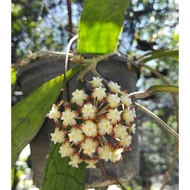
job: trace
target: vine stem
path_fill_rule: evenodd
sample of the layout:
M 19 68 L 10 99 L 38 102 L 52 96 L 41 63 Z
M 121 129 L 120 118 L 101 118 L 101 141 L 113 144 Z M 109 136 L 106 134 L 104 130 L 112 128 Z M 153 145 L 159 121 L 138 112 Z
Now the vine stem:
M 129 97 L 132 99 L 145 98 L 152 95 L 153 94 L 157 92 L 169 92 L 173 94 L 178 94 L 178 86 L 168 85 L 156 85 L 149 87 L 146 91 L 140 92 L 133 92 L 129 94 Z
M 178 152 L 178 143 L 177 141 L 177 146 L 175 150 L 174 156 L 171 164 L 168 170 L 167 176 L 166 176 L 165 180 L 164 180 L 160 190 L 164 190 L 163 189 L 168 181 L 174 168 L 174 165 L 177 158 Z M 153 73 L 159 78 L 160 78 L 163 83 L 165 84 L 169 84 L 169 83 L 162 74 L 161 74 L 156 70 L 146 65 L 145 65 L 144 61 L 139 61 L 139 65 L 140 67 L 144 67 L 148 69 Z M 177 133 L 179 130 L 179 121 L 178 116 L 179 118 L 178 107 L 178 103 L 177 99 L 175 95 L 171 93 L 174 103 L 175 110 L 176 114 L 177 126 Z
M 134 103 L 135 107 L 136 107 L 150 116 L 154 119 L 171 134 L 177 139 L 179 139 L 179 135 L 172 129 L 162 120 L 156 115 L 144 107 L 139 104 L 135 102 Z
M 96 69 L 98 62 L 103 61 L 101 60 L 107 59 L 111 56 L 117 55 L 117 52 L 110 52 L 112 53 L 107 53 L 109 54 L 95 56 L 89 59 L 83 59 L 81 64 L 84 66 L 83 72 L 82 70 L 78 77 L 78 81 L 79 80 L 83 81 L 83 79 L 86 73 L 90 71 L 96 76 L 97 76 L 103 79 L 103 80 L 106 84 L 108 82 L 104 77 L 100 75 Z
M 70 39 L 71 37 L 72 39 L 72 35 L 71 35 L 73 32 L 72 18 L 72 14 L 71 5 L 71 1 L 69 0 L 67 0 L 67 4 L 68 16 L 69 30 Z
M 98 164 L 100 171 L 104 177 L 107 177 L 109 179 L 114 180 L 118 183 L 116 184 L 119 184 L 122 189 L 122 190 L 126 190 L 126 189 L 118 179 L 109 175 L 107 175 L 100 164 L 98 162 Z
M 78 38 L 78 35 L 75 35 L 75 36 L 71 38 L 68 44 L 66 51 L 65 65 L 64 75 L 65 77 L 65 73 L 67 72 L 68 65 L 69 53 L 69 52 L 73 42 Z
M 177 161 L 178 151 L 178 141 L 177 141 L 176 145 L 173 159 L 171 164 L 169 168 L 166 176 L 164 180 L 160 189 L 161 190 L 163 190 L 169 179 L 169 177 L 170 177 L 175 165 L 176 159 Z

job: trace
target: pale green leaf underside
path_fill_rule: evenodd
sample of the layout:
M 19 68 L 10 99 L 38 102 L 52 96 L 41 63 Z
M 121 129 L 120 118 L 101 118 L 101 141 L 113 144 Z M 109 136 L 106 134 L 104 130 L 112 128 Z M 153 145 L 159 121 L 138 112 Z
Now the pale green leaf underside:
M 61 75 L 47 82 L 38 88 L 23 100 L 12 107 L 12 135 L 11 133 L 12 140 L 12 165 L 14 165 L 19 155 L 22 150 L 33 138 L 37 133 L 42 125 L 46 115 L 49 111 L 53 103 L 55 103 L 57 100 L 63 87 L 63 81 L 64 75 Z M 80 66 L 78 66 L 73 69 L 69 70 L 66 74 L 66 80 L 68 80 L 73 76 L 80 70 Z
M 86 0 L 84 6 L 79 26 L 78 37 L 78 44 L 77 49 L 78 53 L 96 53 L 103 54 L 113 52 L 117 49 L 118 41 L 118 37 L 123 27 L 124 15 L 126 9 L 130 1 L 131 0 L 117 0 L 119 1 L 111 0 Z

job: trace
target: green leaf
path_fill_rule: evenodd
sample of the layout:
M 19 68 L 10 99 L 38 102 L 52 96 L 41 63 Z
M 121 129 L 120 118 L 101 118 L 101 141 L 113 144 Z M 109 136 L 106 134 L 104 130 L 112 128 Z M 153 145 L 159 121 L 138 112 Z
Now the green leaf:
M 15 177 L 15 167 L 12 167 L 11 170 L 11 187 L 13 185 Z
M 118 1 L 112 0 L 86 0 L 84 6 L 79 25 L 78 38 L 78 44 L 77 49 L 78 53 L 95 53 L 104 54 L 116 51 L 118 41 L 118 37 L 122 29 L 124 20 L 124 15 L 125 11 L 129 4 L 130 0 L 116 0 Z
M 71 160 L 67 157 L 65 158 L 61 158 L 61 156 L 59 152 L 59 149 L 60 145 L 51 143 L 50 150 L 50 151 L 46 159 L 46 163 L 44 172 L 42 185 L 41 190 L 48 190 L 57 189 L 55 190 L 69 189 L 84 190 L 85 183 L 86 169 L 86 165 L 85 163 L 79 164 L 79 168 L 74 168 L 67 163 Z M 81 89 L 85 88 L 85 82 L 80 80 L 78 80 L 76 88 Z
M 66 157 L 62 158 L 59 152 L 60 144 L 54 144 L 52 143 L 50 147 L 50 151 L 46 159 L 46 163 L 44 172 L 42 185 L 40 189 L 43 190 L 54 190 L 52 189 L 59 190 L 65 190 L 69 189 L 78 190 L 84 190 L 86 171 L 86 165 L 84 162 L 80 164 L 78 168 L 75 168 L 67 164 L 70 160 L 70 158 Z
M 11 138 L 12 136 L 12 165 L 14 165 L 20 153 L 23 149 L 33 138 L 37 133 L 42 125 L 44 120 L 45 120 L 45 116 L 49 111 L 53 103 L 55 103 L 57 100 L 63 87 L 63 81 L 64 75 L 61 75 L 47 82 L 38 88 L 23 100 L 12 107 L 12 133 Z M 78 66 L 74 68 L 69 70 L 66 74 L 66 81 L 70 80 L 80 69 L 80 68 L 79 64 Z
M 170 85 L 164 84 L 166 85 L 154 85 L 150 87 L 147 91 L 150 95 L 151 94 L 158 92 L 169 92 L 174 94 L 178 94 L 179 92 L 179 87 L 174 85 Z
M 14 68 L 11 68 L 11 83 L 12 85 L 15 84 L 17 78 L 16 75 L 17 74 Z
M 179 50 L 175 49 L 177 50 L 158 50 L 147 53 L 143 55 L 142 59 L 139 60 L 144 63 L 145 63 L 154 59 L 162 58 L 166 57 L 170 57 L 178 60 L 179 54 Z

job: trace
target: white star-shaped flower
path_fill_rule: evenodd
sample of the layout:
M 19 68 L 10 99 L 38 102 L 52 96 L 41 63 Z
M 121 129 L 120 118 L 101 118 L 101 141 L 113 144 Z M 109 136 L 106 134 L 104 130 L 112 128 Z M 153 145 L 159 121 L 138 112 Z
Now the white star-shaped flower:
M 84 137 L 83 132 L 78 128 L 73 127 L 73 129 L 72 127 L 68 135 L 69 137 L 69 141 L 74 143 L 75 144 L 79 144 L 82 140 L 83 142 Z
M 110 135 L 112 132 L 113 127 L 110 121 L 111 120 L 105 119 L 107 118 L 103 118 L 98 122 L 97 126 L 98 124 L 98 130 L 100 135 L 105 135 L 106 133 Z
M 100 159 L 95 159 L 93 158 L 89 160 L 86 159 L 85 162 L 86 163 L 88 164 L 86 168 L 96 168 L 96 165 L 95 165 L 99 160 Z
M 124 138 L 119 141 L 119 145 L 125 147 L 131 146 L 130 145 L 132 140 L 132 136 L 130 135 L 126 135 Z
M 107 144 L 103 147 L 98 147 L 98 150 L 97 151 L 99 155 L 97 156 L 101 159 L 105 159 L 103 160 L 108 161 L 110 159 L 111 161 L 112 157 L 112 150 L 110 145 L 108 144 Z
M 118 97 L 118 94 L 109 94 L 107 98 L 107 102 L 108 102 L 110 107 L 113 108 L 118 107 L 120 102 L 120 97 Z
M 114 81 L 110 81 L 108 84 L 108 85 L 110 89 L 110 91 L 111 91 L 115 93 L 119 93 L 121 88 L 118 84 L 113 82 Z
M 125 109 L 123 115 L 124 121 L 125 119 L 126 124 L 131 124 L 129 123 L 134 121 L 134 119 L 135 116 L 133 110 L 129 109 L 131 110 Z
M 83 91 L 85 90 L 78 90 L 78 89 L 72 93 L 71 103 L 75 103 L 79 106 L 82 106 L 84 102 L 84 100 L 87 100 L 88 99 L 88 95 Z
M 58 120 L 61 116 L 61 112 L 59 110 L 58 112 L 59 106 L 56 106 L 58 105 L 53 104 L 51 109 L 49 113 L 46 115 L 49 119 L 53 119 L 54 121 L 54 122 L 58 124 Z
M 85 103 L 81 110 L 83 119 L 87 120 L 88 119 L 94 119 L 96 115 L 97 109 L 95 106 L 90 103 L 87 103 L 86 105 Z
M 61 143 L 65 141 L 65 134 L 61 129 L 60 131 L 58 127 L 56 127 L 54 131 L 55 132 L 50 134 L 52 138 L 51 137 L 51 141 L 55 142 L 54 143 L 54 144 L 59 143 Z
M 71 161 L 67 164 L 72 165 L 70 166 L 74 167 L 78 168 L 78 164 L 84 161 L 82 159 L 81 160 L 78 154 L 73 154 L 75 155 L 70 156 Z
M 135 134 L 136 128 L 136 124 L 134 124 L 130 127 L 130 131 L 131 130 L 133 134 Z
M 102 79 L 98 77 L 94 77 L 92 78 L 94 79 L 89 82 L 92 86 L 96 88 L 96 87 L 103 86 Z
M 84 142 L 82 142 L 81 146 L 83 150 L 83 153 L 89 155 L 91 157 L 93 156 L 91 155 L 95 152 L 98 145 L 99 144 L 98 141 L 92 141 L 94 140 L 90 138 L 86 138 Z
M 76 121 L 75 119 L 78 115 L 77 111 L 75 111 L 73 110 L 72 112 L 69 106 L 66 106 L 65 109 L 64 113 L 63 111 L 62 114 L 61 120 L 63 120 L 63 126 L 67 127 L 69 125 L 71 126 L 76 125 Z
M 115 162 L 121 160 L 122 160 L 122 156 L 121 153 L 122 153 L 124 149 L 122 148 L 118 148 L 120 149 L 115 148 L 112 152 L 112 155 L 111 162 Z
M 106 89 L 101 86 L 98 87 L 93 90 L 92 96 L 93 98 L 97 98 L 97 100 L 102 101 L 104 97 L 105 99 L 106 95 L 106 91 L 105 93 Z
M 131 107 L 130 106 L 132 103 L 131 99 L 129 98 L 128 94 L 124 94 L 126 95 L 122 95 L 121 98 L 121 103 L 127 106 L 127 107 Z
M 69 156 L 73 155 L 74 151 L 74 148 L 72 148 L 70 143 L 68 141 L 64 143 L 63 143 L 60 148 L 59 153 L 60 153 L 62 158 L 67 156 L 71 157 Z
M 115 126 L 114 129 L 114 137 L 117 138 L 122 139 L 126 136 L 124 135 L 128 135 L 128 134 L 126 130 L 126 126 L 121 125 L 123 124 L 119 124 Z
M 89 120 L 88 120 L 83 123 L 82 124 L 82 130 L 86 136 L 91 137 L 95 137 L 97 134 L 97 126 L 93 121 Z
M 118 111 L 118 109 L 116 108 L 112 109 L 109 109 L 107 114 L 107 118 L 110 119 L 110 120 L 112 124 L 116 124 L 121 118 L 121 115 L 122 111 Z

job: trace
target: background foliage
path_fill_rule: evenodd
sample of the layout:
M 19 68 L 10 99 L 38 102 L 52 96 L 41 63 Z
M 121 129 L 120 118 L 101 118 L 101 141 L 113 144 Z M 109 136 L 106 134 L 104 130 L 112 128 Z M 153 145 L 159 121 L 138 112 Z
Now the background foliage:
M 18 63 L 27 55 L 28 51 L 34 52 L 44 50 L 60 51 L 61 52 L 65 51 L 69 39 L 77 33 L 78 26 L 84 2 L 81 0 L 70 1 L 60 0 L 51 0 L 47 1 L 33 0 L 29 1 L 21 0 L 12 0 L 12 64 Z M 119 39 L 118 50 L 128 57 L 138 57 L 151 50 L 174 49 L 178 48 L 178 4 L 173 0 L 145 0 L 141 1 L 135 0 L 131 0 L 125 15 L 124 27 Z M 156 186 L 156 184 L 162 182 L 168 170 L 174 156 L 176 140 L 149 117 L 141 112 L 138 120 L 140 148 L 140 172 L 138 177 L 125 186 L 141 189 L 147 189 L 151 186 Z M 142 100 L 137 101 L 152 111 L 166 122 L 177 132 L 178 120 L 175 116 L 174 104 L 171 95 L 164 93 L 157 94 Z M 168 82 L 172 84 L 178 85 L 178 61 L 168 57 L 160 59 L 156 59 L 146 64 L 163 75 Z M 144 90 L 155 84 L 164 84 L 159 78 L 146 67 L 142 67 L 140 78 L 137 84 L 139 91 Z M 177 161 L 168 184 L 167 189 L 176 189 L 178 182 L 178 163 Z M 18 96 L 19 89 L 18 87 L 13 92 L 12 104 L 15 104 L 21 96 Z M 73 51 L 75 50 L 76 44 L 74 44 Z

